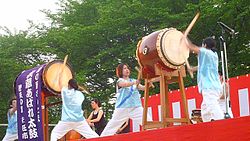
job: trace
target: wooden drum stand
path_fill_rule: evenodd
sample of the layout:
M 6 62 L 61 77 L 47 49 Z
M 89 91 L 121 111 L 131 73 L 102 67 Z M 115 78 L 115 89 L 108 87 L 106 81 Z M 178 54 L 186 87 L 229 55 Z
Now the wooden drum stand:
M 155 75 L 158 77 L 150 78 L 151 79 L 145 78 L 145 83 L 144 102 L 143 117 L 142 128 L 143 130 L 155 128 L 162 128 L 166 127 L 171 126 L 171 123 L 178 122 L 178 123 L 187 124 L 191 124 L 189 117 L 185 92 L 184 86 L 183 79 L 186 75 L 184 66 L 182 66 L 178 69 L 173 71 L 166 71 L 164 67 L 163 66 L 159 64 L 155 64 L 154 69 L 155 67 Z M 160 93 L 161 113 L 161 121 L 147 121 L 148 97 L 149 99 L 149 87 L 151 82 L 160 82 Z M 178 82 L 179 84 L 180 92 L 182 101 L 181 102 L 184 113 L 184 118 L 172 118 L 170 117 L 169 102 L 169 95 L 168 84 L 175 83 L 173 82 Z

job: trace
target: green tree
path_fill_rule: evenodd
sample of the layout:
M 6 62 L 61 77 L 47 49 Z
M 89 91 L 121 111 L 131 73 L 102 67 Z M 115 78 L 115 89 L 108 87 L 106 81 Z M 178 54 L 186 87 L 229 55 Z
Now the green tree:
M 37 65 L 38 64 L 45 63 L 43 62 L 47 60 L 42 56 L 48 56 L 50 55 L 49 51 L 44 51 L 47 49 L 45 48 L 40 48 L 44 45 L 34 36 L 32 36 L 28 35 L 28 32 L 24 31 L 25 32 L 21 31 L 19 33 L 15 34 L 9 33 L 11 32 L 5 32 L 8 34 L 4 35 L 0 35 L 0 40 L 0 82 L 2 82 L 0 86 L 0 107 L 1 105 L 0 115 L 1 123 L 7 123 L 7 111 L 9 107 L 8 102 L 15 94 L 14 89 L 15 88 L 14 84 L 15 80 L 20 73 L 24 70 L 29 69 Z M 0 134 L 0 135 L 4 135 L 5 134 L 5 130 L 6 128 L 1 127 Z
M 51 15 L 55 20 L 56 28 L 50 29 L 44 37 L 46 41 L 50 43 L 52 47 L 56 49 L 57 54 L 70 54 L 71 62 L 79 80 L 87 85 L 92 93 L 92 97 L 98 97 L 106 104 L 105 110 L 110 109 L 113 105 L 108 104 L 108 101 L 113 98 L 115 91 L 115 84 L 112 80 L 116 80 L 115 73 L 115 68 L 119 62 L 123 62 L 127 63 L 133 68 L 138 65 L 136 60 L 135 53 L 137 43 L 142 37 L 148 35 L 154 31 L 168 27 L 175 27 L 179 30 L 184 31 L 198 10 L 201 12 L 201 16 L 192 30 L 189 37 L 193 42 L 199 45 L 204 37 L 215 35 L 217 38 L 220 34 L 220 30 L 216 23 L 219 20 L 230 20 L 234 18 L 227 15 L 238 15 L 243 11 L 238 11 L 232 7 L 236 4 L 240 6 L 245 7 L 242 16 L 248 16 L 248 7 L 244 5 L 244 1 L 234 0 L 227 2 L 218 0 L 210 1 L 185 1 L 181 0 L 175 1 L 170 0 L 166 1 L 161 0 L 155 1 L 142 0 L 124 1 L 113 1 L 109 0 L 103 1 L 96 1 L 91 0 L 79 2 L 69 1 L 65 2 L 61 12 L 56 15 Z M 244 55 L 244 65 L 248 70 L 242 69 L 241 65 L 230 63 L 230 70 L 236 65 L 242 71 L 230 71 L 230 76 L 233 76 L 249 72 L 249 65 L 246 60 L 250 60 L 248 56 Z M 232 39 L 228 37 L 230 47 L 228 51 L 229 61 L 236 55 L 230 50 L 233 48 Z M 238 46 L 248 45 L 250 37 L 243 33 L 246 39 L 244 42 L 239 41 Z M 186 86 L 196 85 L 196 81 L 190 80 L 189 75 L 185 81 Z M 197 62 L 196 57 L 191 56 L 190 61 L 194 66 Z M 137 73 L 133 70 L 132 77 L 136 77 Z M 240 48 L 241 55 L 250 52 L 247 50 L 243 53 Z M 170 89 L 176 89 L 177 85 L 172 85 Z M 241 23 L 242 21 L 235 21 L 235 23 Z M 250 23 L 245 20 L 246 25 Z M 233 12 L 238 14 L 230 14 Z M 226 10 L 231 8 L 231 11 Z

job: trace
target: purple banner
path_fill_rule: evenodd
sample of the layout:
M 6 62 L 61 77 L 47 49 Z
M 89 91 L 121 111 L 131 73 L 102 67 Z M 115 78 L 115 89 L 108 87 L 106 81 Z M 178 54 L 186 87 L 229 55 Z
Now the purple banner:
M 43 69 L 46 65 L 42 65 L 32 69 L 23 71 L 18 77 L 16 80 L 15 85 L 17 100 L 17 110 L 18 116 L 17 114 L 18 122 L 18 140 L 21 141 L 43 141 L 43 130 L 42 119 L 41 98 L 41 91 L 43 83 L 42 82 L 42 75 Z

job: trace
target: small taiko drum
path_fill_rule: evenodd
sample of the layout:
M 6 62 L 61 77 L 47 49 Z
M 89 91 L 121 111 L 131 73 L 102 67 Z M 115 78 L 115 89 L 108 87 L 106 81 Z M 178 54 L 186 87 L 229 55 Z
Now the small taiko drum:
M 58 141 L 68 141 L 72 140 L 73 141 L 73 140 L 82 139 L 82 138 L 81 134 L 80 134 L 74 130 L 69 131 L 64 137 L 63 137 Z
M 192 109 L 191 120 L 196 122 L 197 123 L 203 122 L 202 119 L 201 113 L 201 109 L 194 109 L 193 111 Z M 193 121 L 193 123 L 194 123 L 194 122 Z
M 184 37 L 183 33 L 174 28 L 167 28 L 162 30 L 156 31 L 142 38 L 142 40 L 138 42 L 136 54 L 138 62 L 142 70 L 142 77 L 145 78 L 151 78 L 155 77 L 155 64 L 159 64 L 164 67 L 168 71 L 172 71 L 180 68 L 185 62 L 185 61 L 189 56 L 189 49 L 182 41 L 183 37 Z
M 43 73 L 42 77 L 45 89 L 46 89 L 53 94 L 57 94 L 56 95 L 60 94 L 62 86 L 63 87 L 68 86 L 68 81 L 74 77 L 73 75 L 73 71 L 70 65 L 67 62 L 64 66 L 63 61 L 59 60 L 54 60 L 56 61 L 49 62 L 45 67 L 43 71 Z

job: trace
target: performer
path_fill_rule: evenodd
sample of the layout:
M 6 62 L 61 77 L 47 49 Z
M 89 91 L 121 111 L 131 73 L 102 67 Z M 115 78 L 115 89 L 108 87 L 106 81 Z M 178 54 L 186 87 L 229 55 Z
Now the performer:
M 201 48 L 197 47 L 187 40 L 186 41 L 190 50 L 197 54 L 198 54 L 198 67 L 189 69 L 194 72 L 197 68 L 198 70 L 197 78 L 198 88 L 199 92 L 203 95 L 203 99 L 201 107 L 201 113 L 203 122 L 210 122 L 208 121 L 223 119 L 224 115 L 222 109 L 221 109 L 219 104 L 219 100 L 221 96 L 222 88 L 219 78 L 218 71 L 218 56 L 216 52 L 216 42 L 213 38 L 209 37 L 203 41 L 202 46 Z
M 9 102 L 9 109 L 7 113 L 8 121 L 8 125 L 5 136 L 4 135 L 3 141 L 13 141 L 18 139 L 17 128 L 17 112 L 16 97 L 13 97 Z
M 116 133 L 117 134 L 129 133 L 130 131 L 130 119 L 128 119 L 118 130 Z
M 229 102 L 228 93 L 229 95 L 228 90 L 228 83 L 224 83 L 223 81 L 222 74 L 222 72 L 220 71 L 218 72 L 220 77 L 220 81 L 222 85 L 222 87 L 225 87 L 226 92 L 225 96 L 224 93 L 223 95 L 224 91 L 222 91 L 222 95 L 219 100 L 219 104 L 224 113 L 228 113 L 231 119 L 232 117 L 233 119 L 233 115 L 231 107 L 229 107 Z M 226 99 L 225 97 L 226 94 Z M 227 101 L 227 105 L 226 103 Z M 229 110 L 226 110 L 227 109 Z
M 83 116 L 82 104 L 85 98 L 83 94 L 79 91 L 78 90 L 78 86 L 76 80 L 72 79 L 68 81 L 68 87 L 66 87 L 62 88 L 61 92 L 62 100 L 62 112 L 61 121 L 59 121 L 52 131 L 51 136 L 51 141 L 56 141 L 65 135 L 68 131 L 73 130 L 77 131 L 79 133 L 86 138 L 90 138 L 99 137 L 90 127 Z
M 134 122 L 142 124 L 143 109 L 142 106 L 139 91 L 137 90 L 144 90 L 145 88 L 143 85 L 139 84 L 139 80 L 134 80 L 136 79 L 129 78 L 130 74 L 130 70 L 128 65 L 126 64 L 119 64 L 117 68 L 116 69 L 116 74 L 118 78 L 117 85 L 119 89 L 118 92 L 119 93 L 117 99 L 115 106 L 115 109 L 111 120 L 110 120 L 105 128 L 102 133 L 101 136 L 105 136 L 114 135 L 122 125 L 125 122 L 130 118 Z
M 13 141 L 18 139 L 17 123 L 17 104 L 16 97 L 14 97 L 10 100 L 9 105 L 9 109 L 7 113 L 8 121 L 8 126 L 6 131 L 6 135 L 4 137 L 2 141 Z
M 101 104 L 99 100 L 98 99 L 94 99 L 91 101 L 91 105 L 94 111 L 92 111 L 87 120 L 87 122 L 88 122 L 90 126 L 94 126 L 95 130 L 95 131 L 98 135 L 102 135 L 101 134 L 106 125 L 106 123 L 103 110 L 101 108 Z

